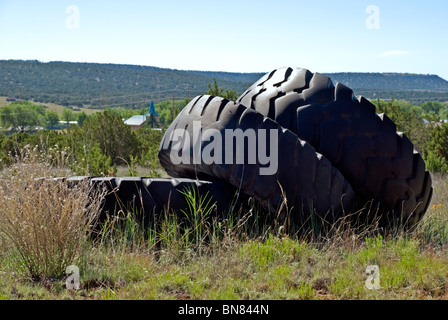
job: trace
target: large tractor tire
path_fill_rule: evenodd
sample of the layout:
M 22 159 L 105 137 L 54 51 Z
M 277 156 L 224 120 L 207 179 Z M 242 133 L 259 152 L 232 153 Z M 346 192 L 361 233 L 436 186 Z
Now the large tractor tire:
M 125 215 L 129 212 L 133 213 L 141 221 L 147 223 L 153 222 L 156 217 L 166 213 L 177 212 L 178 216 L 182 216 L 182 211 L 188 214 L 190 209 L 185 194 L 189 190 L 193 193 L 196 201 L 205 198 L 205 203 L 209 202 L 209 208 L 201 208 L 204 209 L 210 209 L 210 217 L 223 217 L 233 208 L 237 208 L 244 207 L 249 198 L 243 194 L 237 194 L 237 189 L 224 182 L 215 180 L 207 181 L 182 178 L 177 179 L 171 178 L 114 177 L 97 177 L 75 176 L 66 179 L 68 183 L 76 184 L 77 182 L 87 180 L 96 188 L 105 188 L 106 194 L 102 207 L 100 221 L 104 221 L 108 217 L 119 215 Z
M 241 104 L 218 97 L 205 95 L 196 97 L 183 109 L 170 126 L 162 139 L 159 150 L 160 163 L 171 176 L 198 179 L 217 179 L 227 182 L 260 202 L 263 208 L 275 213 L 283 204 L 290 210 L 292 220 L 304 221 L 313 213 L 329 221 L 338 217 L 346 210 L 350 210 L 355 198 L 352 188 L 341 173 L 331 163 L 326 157 L 320 154 L 308 143 L 300 139 L 290 130 L 283 128 L 275 121 Z M 244 161 L 237 157 L 237 149 L 243 146 L 241 142 L 230 151 L 226 146 L 226 131 L 236 132 L 240 129 L 242 133 L 254 130 L 257 142 L 252 141 L 251 148 L 257 143 L 257 152 L 260 152 L 260 141 L 266 143 L 269 155 L 278 154 L 276 171 L 268 174 L 261 174 L 263 169 L 267 169 L 266 162 L 260 160 L 259 154 L 249 153 L 250 139 L 244 140 Z M 201 139 L 195 140 L 195 125 L 199 126 L 204 135 Z M 207 151 L 210 157 L 206 162 L 200 159 Z M 183 161 L 173 161 L 172 155 L 182 157 Z M 224 161 L 224 157 L 232 151 L 232 159 Z M 271 139 L 276 139 L 275 143 L 271 146 Z M 252 156 L 252 163 L 248 160 Z
M 372 201 L 381 212 L 392 213 L 392 219 L 399 219 L 413 223 L 418 222 L 428 207 L 432 194 L 431 177 L 420 154 L 414 149 L 413 145 L 403 133 L 397 132 L 395 124 L 384 114 L 376 114 L 374 105 L 362 97 L 356 98 L 351 89 L 340 83 L 333 84 L 331 79 L 321 74 L 298 68 L 280 68 L 265 75 L 245 91 L 236 102 L 256 111 L 274 120 L 280 125 L 292 131 L 301 139 L 307 142 L 328 159 L 343 175 L 351 185 L 363 203 Z

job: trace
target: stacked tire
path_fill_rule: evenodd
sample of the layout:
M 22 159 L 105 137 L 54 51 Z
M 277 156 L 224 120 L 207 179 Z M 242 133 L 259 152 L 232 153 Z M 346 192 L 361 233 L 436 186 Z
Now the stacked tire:
M 198 96 L 186 106 L 173 122 L 166 132 L 160 145 L 159 158 L 167 173 L 175 177 L 185 177 L 193 179 L 216 179 L 226 182 L 257 200 L 261 206 L 271 212 L 275 212 L 287 204 L 294 221 L 304 221 L 310 214 L 314 213 L 327 220 L 333 220 L 339 217 L 345 208 L 351 206 L 355 198 L 355 194 L 350 185 L 339 171 L 331 164 L 329 160 L 320 154 L 307 142 L 298 138 L 293 132 L 280 126 L 277 122 L 264 116 L 260 113 L 241 104 L 218 97 L 208 96 Z M 238 163 L 235 151 L 232 160 L 225 163 L 217 159 L 211 163 L 200 162 L 196 163 L 193 158 L 195 144 L 191 143 L 183 147 L 181 152 L 190 156 L 182 163 L 173 163 L 172 158 L 173 147 L 174 131 L 179 130 L 189 136 L 193 136 L 193 124 L 196 121 L 201 124 L 201 130 L 215 129 L 223 138 L 226 130 L 240 130 L 255 129 L 257 133 L 264 129 L 268 132 L 276 131 L 278 138 L 278 169 L 273 175 L 260 175 L 260 169 L 262 165 L 257 157 L 252 165 L 246 162 Z M 201 154 L 212 143 L 207 139 L 202 139 L 200 147 Z M 244 160 L 249 159 L 249 149 L 247 145 L 244 149 Z M 230 151 L 225 149 L 225 144 L 221 143 L 222 150 L 215 153 L 224 154 Z
M 413 225 L 421 219 L 429 204 L 432 193 L 431 177 L 420 154 L 415 150 L 410 140 L 402 133 L 397 131 L 395 124 L 384 114 L 376 114 L 374 105 L 362 97 L 356 98 L 351 89 L 340 83 L 333 83 L 331 79 L 319 73 L 314 74 L 304 68 L 279 68 L 265 75 L 252 85 L 235 101 L 229 101 L 221 97 L 199 96 L 192 100 L 175 119 L 164 135 L 159 150 L 159 157 L 162 165 L 170 176 L 179 178 L 200 179 L 223 182 L 255 199 L 270 212 L 275 212 L 286 205 L 293 219 L 303 221 L 313 213 L 327 220 L 332 221 L 344 215 L 368 206 L 371 212 L 379 213 L 389 222 L 396 221 Z M 259 175 L 259 169 L 264 165 L 259 161 L 248 163 L 199 162 L 192 159 L 195 152 L 210 148 L 211 138 L 201 140 L 197 146 L 187 146 L 190 158 L 182 163 L 173 163 L 171 157 L 173 151 L 173 135 L 178 128 L 192 135 L 194 121 L 200 122 L 201 130 L 212 129 L 223 134 L 226 129 L 237 130 L 253 129 L 257 132 L 274 130 L 278 139 L 278 171 L 271 175 Z M 246 160 L 250 156 L 246 147 L 244 154 Z
M 68 178 L 55 178 L 65 180 L 70 185 L 75 185 L 80 182 L 88 182 L 93 188 L 104 190 L 105 196 L 99 221 L 103 222 L 112 216 L 126 215 L 131 212 L 137 221 L 145 225 L 150 225 L 162 215 L 172 213 L 181 216 L 181 210 L 187 215 L 191 214 L 186 194 L 191 194 L 195 201 L 200 196 L 209 202 L 210 217 L 222 217 L 230 209 L 243 207 L 248 199 L 244 194 L 238 195 L 237 189 L 225 182 L 215 180 L 209 181 L 184 178 L 154 178 L 132 177 L 102 177 L 77 176 Z

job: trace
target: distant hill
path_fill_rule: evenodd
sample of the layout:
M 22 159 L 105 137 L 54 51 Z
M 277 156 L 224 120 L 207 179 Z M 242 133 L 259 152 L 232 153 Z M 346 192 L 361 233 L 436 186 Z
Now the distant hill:
M 398 90 L 412 90 L 435 91 L 441 91 L 448 92 L 448 81 L 447 81 L 436 75 L 411 74 L 409 73 L 353 73 L 346 72 L 342 73 L 327 73 L 327 75 L 336 81 L 343 83 L 347 86 L 355 89 Z
M 127 106 L 135 108 L 139 108 L 145 105 L 152 99 L 156 102 L 173 98 L 178 99 L 191 98 L 207 91 L 209 83 L 216 79 L 220 87 L 235 90 L 240 94 L 250 85 L 261 77 L 265 73 L 242 73 L 180 70 L 134 65 L 87 63 L 55 62 L 44 63 L 39 61 L 7 60 L 0 60 L 0 95 L 12 98 L 32 100 L 43 103 L 53 103 L 83 107 Z M 420 102 L 427 100 L 435 100 L 448 101 L 448 82 L 436 75 L 429 75 L 394 73 L 345 73 L 325 73 L 331 78 L 352 88 L 357 95 L 361 94 L 369 98 L 394 98 Z

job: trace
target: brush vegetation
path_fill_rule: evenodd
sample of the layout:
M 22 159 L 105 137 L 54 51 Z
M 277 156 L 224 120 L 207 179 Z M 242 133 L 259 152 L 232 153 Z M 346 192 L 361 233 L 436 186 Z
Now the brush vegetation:
M 165 212 L 150 225 L 142 225 L 136 212 L 121 204 L 117 208 L 116 215 L 100 223 L 97 219 L 104 194 L 101 190 L 91 190 L 87 184 L 68 185 L 50 177 L 70 175 L 70 170 L 46 159 L 36 150 L 27 150 L 1 173 L 0 234 L 0 299 L 272 299 L 448 299 L 448 212 L 446 204 L 448 199 L 448 183 L 443 175 L 434 176 L 434 199 L 422 221 L 415 229 L 406 231 L 396 227 L 391 233 L 378 229 L 374 223 L 366 227 L 344 218 L 331 225 L 311 219 L 298 226 L 290 223 L 286 206 L 274 216 L 268 218 L 255 203 L 246 211 L 236 209 L 219 219 L 213 217 L 213 199 L 189 189 L 182 191 L 190 206 L 182 212 Z M 66 289 L 66 268 L 70 265 L 78 266 L 80 273 L 80 290 Z M 368 277 L 366 270 L 371 264 L 379 267 L 379 287 L 373 289 L 366 284 Z

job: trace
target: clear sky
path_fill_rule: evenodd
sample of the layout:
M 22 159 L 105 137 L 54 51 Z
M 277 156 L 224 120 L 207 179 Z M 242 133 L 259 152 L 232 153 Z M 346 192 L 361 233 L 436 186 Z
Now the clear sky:
M 66 61 L 135 64 L 177 69 L 243 72 L 268 72 L 279 67 L 289 66 L 306 68 L 314 72 L 403 72 L 429 74 L 436 74 L 448 80 L 448 0 L 405 1 L 399 0 L 300 1 L 232 0 L 228 1 L 172 0 L 147 1 L 129 0 L 125 1 L 77 0 L 64 1 L 0 0 L 0 59 L 36 59 L 42 61 Z

